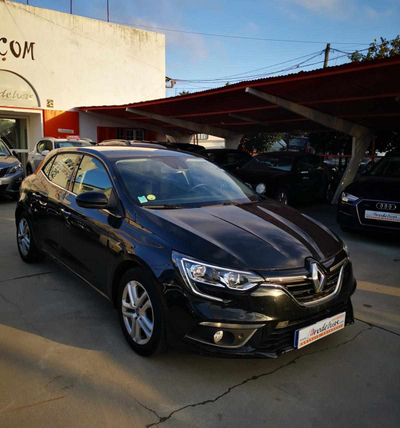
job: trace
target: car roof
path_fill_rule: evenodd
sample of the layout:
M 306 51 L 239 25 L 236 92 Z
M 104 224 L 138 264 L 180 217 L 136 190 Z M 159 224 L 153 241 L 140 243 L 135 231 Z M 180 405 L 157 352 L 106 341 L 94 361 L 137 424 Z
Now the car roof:
M 237 152 L 249 154 L 251 156 L 248 152 L 241 150 L 236 149 L 222 148 L 208 148 L 210 149 L 205 149 L 204 152 L 225 152 L 223 153 L 232 152 Z
M 284 150 L 286 151 L 281 151 L 267 152 L 261 153 L 254 157 L 265 155 L 277 157 L 275 156 L 295 157 L 312 156 L 318 156 L 308 153 L 293 151 L 288 151 Z
M 161 144 L 159 144 L 151 142 L 134 140 L 122 140 L 116 139 L 114 140 L 105 140 L 99 143 L 98 146 L 115 146 L 124 147 L 150 147 L 148 148 L 156 147 L 164 149 L 166 147 Z
M 155 145 L 151 147 L 150 146 L 100 146 L 75 147 L 69 147 L 58 149 L 50 153 L 76 152 L 76 153 L 96 155 L 98 157 L 110 160 L 123 159 L 128 159 L 134 157 L 138 157 L 166 156 L 170 156 L 195 157 L 204 158 L 193 153 L 171 150 L 167 148 L 161 147 Z
M 43 137 L 38 141 L 49 140 L 55 142 L 75 142 L 86 143 L 90 143 L 89 139 L 73 139 L 61 138 L 47 137 Z

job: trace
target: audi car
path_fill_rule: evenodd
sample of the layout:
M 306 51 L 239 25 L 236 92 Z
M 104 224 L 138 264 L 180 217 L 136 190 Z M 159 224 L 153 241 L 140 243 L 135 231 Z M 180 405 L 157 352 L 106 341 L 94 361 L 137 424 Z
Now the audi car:
M 117 310 L 122 332 L 130 346 L 139 354 L 149 356 L 165 350 L 168 344 L 183 344 L 203 354 L 242 357 L 275 357 L 287 351 L 306 346 L 354 322 L 351 300 L 356 284 L 346 244 L 334 233 L 308 216 L 275 201 L 262 198 L 230 173 L 199 155 L 155 147 L 131 147 L 93 146 L 58 149 L 50 152 L 36 172 L 24 180 L 16 210 L 17 244 L 20 256 L 27 263 L 37 262 L 47 255 L 91 285 L 112 302 Z
M 386 154 L 386 156 L 369 171 L 364 172 L 360 179 L 349 185 L 341 195 L 338 206 L 337 217 L 338 222 L 342 229 L 348 231 L 354 230 L 375 231 L 385 231 L 389 233 L 393 233 L 400 232 L 400 151 L 394 151 Z

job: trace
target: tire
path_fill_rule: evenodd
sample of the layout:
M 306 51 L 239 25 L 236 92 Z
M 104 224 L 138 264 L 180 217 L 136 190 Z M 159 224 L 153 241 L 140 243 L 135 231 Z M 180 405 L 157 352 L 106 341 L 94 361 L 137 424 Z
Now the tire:
M 33 263 L 41 261 L 46 257 L 37 247 L 34 238 L 32 228 L 30 221 L 26 212 L 22 212 L 18 217 L 17 222 L 17 245 L 19 253 L 23 261 L 27 263 Z
M 26 169 L 26 175 L 28 176 L 33 174 L 33 172 L 32 168 L 30 164 L 27 164 Z
M 284 188 L 280 188 L 276 193 L 275 199 L 279 202 L 285 204 L 285 205 L 289 205 L 289 200 L 287 192 L 288 191 Z
M 139 268 L 132 268 L 125 273 L 120 282 L 117 296 L 118 296 L 117 306 L 120 325 L 123 333 L 128 343 L 135 352 L 143 356 L 150 356 L 158 354 L 164 351 L 167 346 L 166 323 L 164 310 L 161 295 L 155 283 L 143 269 Z

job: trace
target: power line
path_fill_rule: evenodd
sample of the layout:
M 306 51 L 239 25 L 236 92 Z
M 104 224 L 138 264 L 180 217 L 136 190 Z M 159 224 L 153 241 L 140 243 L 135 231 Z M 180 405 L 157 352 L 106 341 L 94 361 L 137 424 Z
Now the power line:
M 111 21 L 114 23 L 134 27 L 154 29 L 157 30 L 174 32 L 186 34 L 199 35 L 211 37 L 217 37 L 234 39 L 251 40 L 274 42 L 297 43 L 320 44 L 325 44 L 330 42 L 323 41 L 302 40 L 286 39 L 265 38 L 259 37 L 240 36 L 223 34 L 198 32 L 159 27 L 119 21 Z M 348 45 L 352 45 L 356 44 L 361 45 L 366 45 L 369 43 L 343 42 L 331 42 L 333 44 Z

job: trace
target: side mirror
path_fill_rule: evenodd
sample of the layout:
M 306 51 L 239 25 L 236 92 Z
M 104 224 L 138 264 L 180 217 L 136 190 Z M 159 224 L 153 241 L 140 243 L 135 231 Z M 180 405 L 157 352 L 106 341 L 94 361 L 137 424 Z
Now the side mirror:
M 45 150 L 41 153 L 42 155 L 43 156 L 45 157 L 49 152 L 49 150 Z
M 12 155 L 18 159 L 20 160 L 20 156 L 19 153 L 18 153 L 14 150 L 12 150 Z
M 107 208 L 109 204 L 107 196 L 104 193 L 96 191 L 90 191 L 78 195 L 76 198 L 77 205 L 83 208 L 96 209 L 103 209 Z

